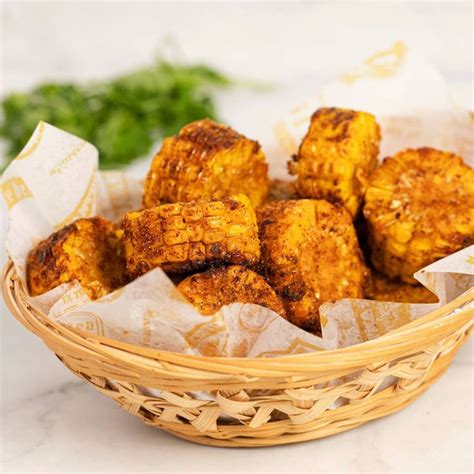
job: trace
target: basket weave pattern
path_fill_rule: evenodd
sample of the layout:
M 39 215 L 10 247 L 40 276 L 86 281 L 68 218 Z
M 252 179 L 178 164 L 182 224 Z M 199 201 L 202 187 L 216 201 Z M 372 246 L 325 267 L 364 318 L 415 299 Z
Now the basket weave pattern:
M 395 412 L 416 398 L 444 373 L 458 349 L 465 342 L 474 325 L 474 288 L 447 305 L 422 318 L 372 341 L 343 349 L 267 359 L 201 357 L 142 348 L 81 332 L 56 323 L 27 303 L 25 289 L 9 263 L 3 275 L 3 291 L 5 302 L 14 316 L 28 329 L 39 336 L 71 371 L 117 402 L 121 407 L 150 425 L 164 429 L 178 436 L 198 443 L 221 446 L 265 446 L 303 441 L 327 436 L 356 427 L 366 422 Z M 153 394 L 143 387 L 154 389 Z

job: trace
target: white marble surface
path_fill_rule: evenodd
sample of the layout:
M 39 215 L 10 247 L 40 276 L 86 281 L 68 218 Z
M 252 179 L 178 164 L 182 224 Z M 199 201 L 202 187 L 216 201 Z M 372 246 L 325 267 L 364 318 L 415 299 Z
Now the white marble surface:
M 2 79 L 1 92 L 27 87 L 44 78 L 81 79 L 108 75 L 148 62 L 157 48 L 170 34 L 177 42 L 184 58 L 208 60 L 232 74 L 270 80 L 280 88 L 280 92 L 260 96 L 242 90 L 223 96 L 221 102 L 224 118 L 244 132 L 250 131 L 264 143 L 270 138 L 272 121 L 297 100 L 314 91 L 318 84 L 340 71 L 375 44 L 402 38 L 419 47 L 444 74 L 452 85 L 455 96 L 466 106 L 472 106 L 472 7 L 468 4 L 380 5 L 275 4 L 263 5 L 170 4 L 130 3 L 11 3 L 3 4 L 1 38 Z M 0 472 L 426 472 L 473 472 L 473 341 L 461 350 L 447 374 L 414 404 L 397 414 L 334 437 L 297 445 L 255 450 L 229 450 L 192 445 L 146 426 L 71 374 L 39 340 L 13 319 L 1 305 L 1 413 Z M 5 213 L 2 209 L 2 236 L 5 229 Z M 5 258 L 2 244 L 1 264 Z

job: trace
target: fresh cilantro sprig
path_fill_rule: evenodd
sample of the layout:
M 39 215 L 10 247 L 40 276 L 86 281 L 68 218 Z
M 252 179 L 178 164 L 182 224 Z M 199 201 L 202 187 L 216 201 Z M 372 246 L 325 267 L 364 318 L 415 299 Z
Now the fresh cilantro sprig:
M 100 165 L 102 169 L 119 168 L 146 154 L 156 139 L 176 133 L 185 124 L 204 117 L 215 118 L 217 114 L 213 94 L 216 89 L 231 85 L 231 81 L 224 75 L 214 69 L 204 65 L 182 65 L 161 60 L 151 68 L 144 68 L 109 81 L 91 83 L 82 85 L 71 83 L 44 83 L 26 93 L 12 93 L 2 100 L 2 120 L 0 124 L 0 136 L 7 142 L 7 156 L 1 166 L 5 167 L 22 149 L 31 135 L 38 122 L 42 120 L 81 137 L 92 143 L 99 149 Z

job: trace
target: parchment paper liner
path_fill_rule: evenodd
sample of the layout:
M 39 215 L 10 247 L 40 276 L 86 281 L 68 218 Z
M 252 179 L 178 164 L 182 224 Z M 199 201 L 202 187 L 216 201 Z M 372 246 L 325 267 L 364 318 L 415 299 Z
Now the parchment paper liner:
M 205 355 L 251 357 L 269 357 L 342 347 L 372 339 L 423 315 L 454 298 L 474 284 L 474 247 L 472 246 L 427 267 L 416 274 L 416 278 L 439 297 L 438 304 L 400 304 L 351 299 L 324 305 L 321 310 L 323 337 L 319 338 L 296 327 L 268 309 L 254 305 L 236 303 L 225 307 L 212 316 L 203 316 L 185 302 L 164 272 L 157 268 L 100 300 L 90 301 L 78 283 L 65 284 L 43 295 L 31 299 L 31 303 L 42 308 L 50 317 L 64 324 L 121 341 L 166 350 Z M 408 146 L 433 146 L 460 154 L 473 166 L 472 121 L 468 113 L 456 109 L 441 76 L 401 42 L 389 49 L 371 56 L 361 68 L 324 87 L 316 97 L 306 101 L 276 126 L 277 144 L 268 157 L 271 168 L 280 169 L 306 132 L 310 114 L 320 106 L 329 105 L 366 110 L 376 114 L 382 128 L 382 157 Z M 78 218 L 100 215 L 116 221 L 128 210 L 140 207 L 142 183 L 121 171 L 97 172 L 98 153 L 93 145 L 41 121 L 25 147 L 2 176 L 2 190 L 9 208 L 9 227 L 5 247 L 20 277 L 24 279 L 26 257 L 31 248 L 54 231 Z

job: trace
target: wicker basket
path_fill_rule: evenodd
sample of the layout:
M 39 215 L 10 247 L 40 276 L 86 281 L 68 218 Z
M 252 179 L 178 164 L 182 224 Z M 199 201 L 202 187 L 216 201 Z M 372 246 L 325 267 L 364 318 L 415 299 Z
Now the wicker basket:
M 164 429 L 177 436 L 202 444 L 231 447 L 269 446 L 304 441 L 323 437 L 347 430 L 399 410 L 416 398 L 444 373 L 459 348 L 466 340 L 474 324 L 474 288 L 445 306 L 414 322 L 372 341 L 343 349 L 268 359 L 201 357 L 147 349 L 80 332 L 55 323 L 26 302 L 25 290 L 11 263 L 4 269 L 3 292 L 5 301 L 12 314 L 28 329 L 39 336 L 70 370 L 116 401 L 121 407 L 140 418 L 147 424 Z M 152 396 L 140 386 L 157 389 Z M 198 398 L 194 392 L 202 392 Z

